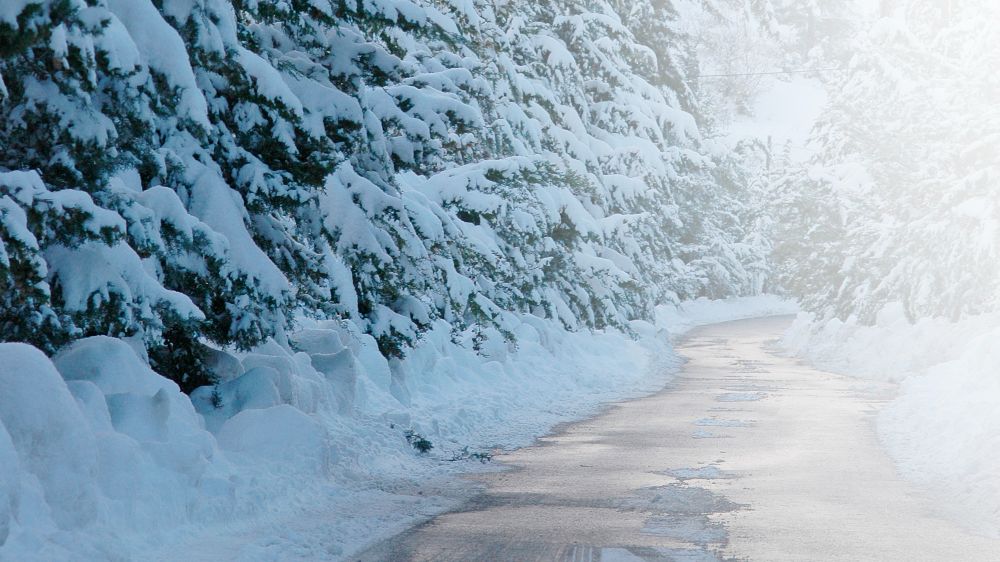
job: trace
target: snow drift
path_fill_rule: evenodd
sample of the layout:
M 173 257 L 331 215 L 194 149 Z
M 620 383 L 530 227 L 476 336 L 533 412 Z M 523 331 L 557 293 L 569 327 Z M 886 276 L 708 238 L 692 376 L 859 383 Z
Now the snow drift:
M 0 558 L 22 560 L 213 557 L 210 547 L 222 537 L 260 525 L 346 505 L 356 509 L 379 490 L 393 490 L 402 481 L 421 481 L 476 468 L 479 463 L 449 462 L 467 453 L 522 446 L 560 422 L 592 413 L 601 403 L 656 390 L 680 364 L 668 339 L 699 323 L 789 311 L 788 304 L 772 298 L 755 298 L 725 304 L 701 302 L 660 313 L 673 324 L 633 323 L 634 338 L 616 331 L 568 333 L 557 323 L 528 315 L 521 317 L 516 349 L 501 337 L 487 339 L 480 353 L 452 342 L 449 327 L 442 322 L 406 360 L 389 362 L 378 352 L 375 340 L 349 323 L 315 322 L 292 335 L 285 346 L 272 340 L 248 353 L 216 356 L 228 377 L 216 387 L 199 389 L 189 400 L 173 382 L 152 372 L 140 356 L 142 346 L 116 338 L 94 337 L 78 341 L 51 359 L 26 344 L 0 344 L 0 513 Z M 347 553 L 447 503 L 431 498 L 406 505 L 406 492 L 394 497 L 394 509 L 376 518 L 340 515 L 324 522 L 324 558 Z M 316 537 L 248 536 L 240 540 L 240 551 L 218 555 L 260 557 L 280 539 L 306 549 Z M 406 430 L 426 437 L 435 447 L 421 456 L 406 442 Z
M 900 383 L 899 396 L 878 415 L 878 433 L 903 475 L 944 499 L 940 506 L 967 527 L 990 536 L 1000 536 L 1000 476 L 995 468 L 1000 464 L 1000 415 L 995 406 L 1000 400 L 1000 356 L 996 344 L 1000 335 L 1000 314 L 970 316 L 956 322 L 928 317 L 911 324 L 899 303 L 884 306 L 872 327 L 851 320 L 817 323 L 810 314 L 801 314 L 786 336 L 785 343 L 792 352 L 822 368 L 839 373 Z

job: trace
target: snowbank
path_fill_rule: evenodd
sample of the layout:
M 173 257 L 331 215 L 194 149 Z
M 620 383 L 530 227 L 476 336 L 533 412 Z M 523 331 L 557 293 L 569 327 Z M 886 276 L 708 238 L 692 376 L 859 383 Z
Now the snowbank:
M 211 359 L 224 380 L 185 396 L 174 383 L 152 372 L 129 342 L 104 336 L 79 340 L 51 359 L 28 345 L 0 343 L 0 559 L 33 560 L 124 559 L 185 559 L 338 558 L 451 505 L 470 491 L 453 476 L 485 468 L 470 455 L 523 446 L 558 423 L 592 414 L 604 403 L 661 389 L 680 363 L 669 341 L 694 325 L 790 310 L 773 297 L 717 302 L 701 301 L 659 310 L 657 325 L 634 321 L 631 336 L 611 331 L 568 333 L 558 323 L 528 315 L 519 317 L 515 344 L 496 332 L 458 335 L 442 321 L 402 360 L 385 360 L 373 339 L 349 322 L 305 321 L 283 346 L 272 340 L 249 353 L 233 355 L 218 351 Z M 408 442 L 407 433 L 423 436 L 434 447 L 421 455 Z
M 676 306 L 658 306 L 656 312 L 656 326 L 665 326 L 675 339 L 697 326 L 749 318 L 782 315 L 792 315 L 798 313 L 798 306 L 794 302 L 775 295 L 763 295 L 757 296 L 718 300 L 700 299 L 684 302 Z
M 827 370 L 868 378 L 900 382 L 900 395 L 881 412 L 877 421 L 880 437 L 904 476 L 943 498 L 942 509 L 969 528 L 994 537 L 1000 536 L 1000 419 L 1000 347 L 1000 314 L 973 316 L 954 323 L 939 319 L 923 319 L 914 324 L 907 321 L 900 305 L 890 305 L 879 314 L 875 326 L 862 326 L 852 321 L 817 323 L 809 314 L 801 314 L 787 334 L 784 343 L 795 354 Z

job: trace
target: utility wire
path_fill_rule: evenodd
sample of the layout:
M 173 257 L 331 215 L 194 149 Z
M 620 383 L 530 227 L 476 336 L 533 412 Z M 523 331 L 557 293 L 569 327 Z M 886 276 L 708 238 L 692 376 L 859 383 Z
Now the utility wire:
M 781 71 L 746 73 L 718 74 L 707 74 L 696 76 L 696 79 L 712 77 L 731 77 L 754 76 L 772 75 L 791 74 L 798 74 L 818 72 L 825 72 L 846 70 L 843 68 L 828 68 L 824 69 L 808 69 Z

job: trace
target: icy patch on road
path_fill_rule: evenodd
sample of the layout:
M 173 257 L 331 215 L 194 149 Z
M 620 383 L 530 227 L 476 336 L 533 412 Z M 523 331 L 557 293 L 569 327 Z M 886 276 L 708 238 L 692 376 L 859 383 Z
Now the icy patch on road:
M 628 548 L 606 547 L 574 547 L 572 551 L 564 558 L 568 561 L 593 562 L 597 561 L 604 562 L 722 562 L 718 556 L 704 548 L 690 548 L 632 547 Z
M 630 505 L 634 507 L 666 514 L 679 515 L 706 515 L 714 513 L 723 513 L 735 511 L 743 507 L 718 494 L 704 488 L 689 485 L 682 483 L 673 483 L 668 485 L 645 488 L 638 493 Z
M 663 562 L 722 562 L 723 559 L 714 553 L 702 548 L 695 549 L 681 548 L 656 548 L 652 549 L 657 556 L 647 558 L 648 561 Z
M 600 556 L 599 560 L 602 562 L 649 562 L 646 558 L 641 557 L 634 554 L 628 550 L 623 548 L 602 548 L 600 551 Z
M 710 465 L 705 467 L 693 468 L 686 468 L 670 469 L 663 473 L 682 481 L 693 480 L 703 480 L 726 479 L 732 477 L 714 465 Z
M 697 430 L 690 435 L 694 439 L 711 439 L 726 438 L 730 438 L 730 436 L 718 434 L 707 430 Z
M 704 547 L 711 544 L 723 544 L 727 539 L 727 531 L 722 524 L 711 520 L 712 515 L 736 511 L 744 507 L 704 488 L 690 486 L 683 483 L 644 489 L 640 495 L 647 503 L 648 509 L 657 514 L 647 519 L 641 532 Z
M 758 401 L 768 397 L 767 393 L 761 392 L 730 392 L 721 394 L 716 397 L 716 401 L 723 402 L 741 402 Z
M 750 421 L 730 419 L 703 418 L 693 422 L 696 426 L 715 427 L 751 427 L 754 422 Z
M 652 518 L 647 521 L 641 532 L 647 534 L 663 537 L 698 545 L 705 545 L 713 543 L 723 543 L 727 537 L 727 532 L 721 524 L 712 522 L 705 516 L 681 516 L 669 514 Z

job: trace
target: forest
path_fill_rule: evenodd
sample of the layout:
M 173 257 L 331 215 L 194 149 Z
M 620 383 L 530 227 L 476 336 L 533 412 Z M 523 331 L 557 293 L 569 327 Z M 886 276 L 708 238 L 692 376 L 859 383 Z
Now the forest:
M 782 312 L 799 314 L 786 342 L 792 352 L 828 367 L 897 380 L 950 360 L 977 364 L 971 387 L 993 393 L 987 342 L 968 349 L 963 342 L 1000 327 L 998 157 L 997 51 L 997 6 L 985 1 L 600 0 L 2 0 L 0 8 L 0 546 L 0 560 L 131 559 L 181 543 L 191 553 L 246 522 L 278 522 L 326 504 L 334 535 L 323 556 L 336 558 L 362 547 L 394 517 L 403 522 L 420 510 L 369 481 L 404 477 L 421 482 L 465 469 L 438 461 L 488 460 L 494 451 L 523 446 L 559 422 L 591 415 L 601 403 L 651 392 L 682 365 L 670 339 L 697 324 Z M 802 138 L 763 130 L 758 103 L 782 84 L 792 84 L 786 109 L 808 94 L 824 98 L 813 122 L 798 123 Z M 919 401 L 899 431 L 960 431 L 923 415 Z M 955 455 L 973 471 L 1000 453 L 970 446 Z M 931 452 L 910 440 L 889 451 L 900 458 L 929 458 Z M 963 394 L 947 404 L 954 420 L 968 410 Z M 1000 507 L 1000 480 L 989 473 L 988 496 Z M 1000 427 L 1000 421 L 984 415 L 960 426 Z M 345 515 L 366 502 L 380 507 L 368 515 Z M 956 384 L 950 370 L 940 375 L 940 389 Z

